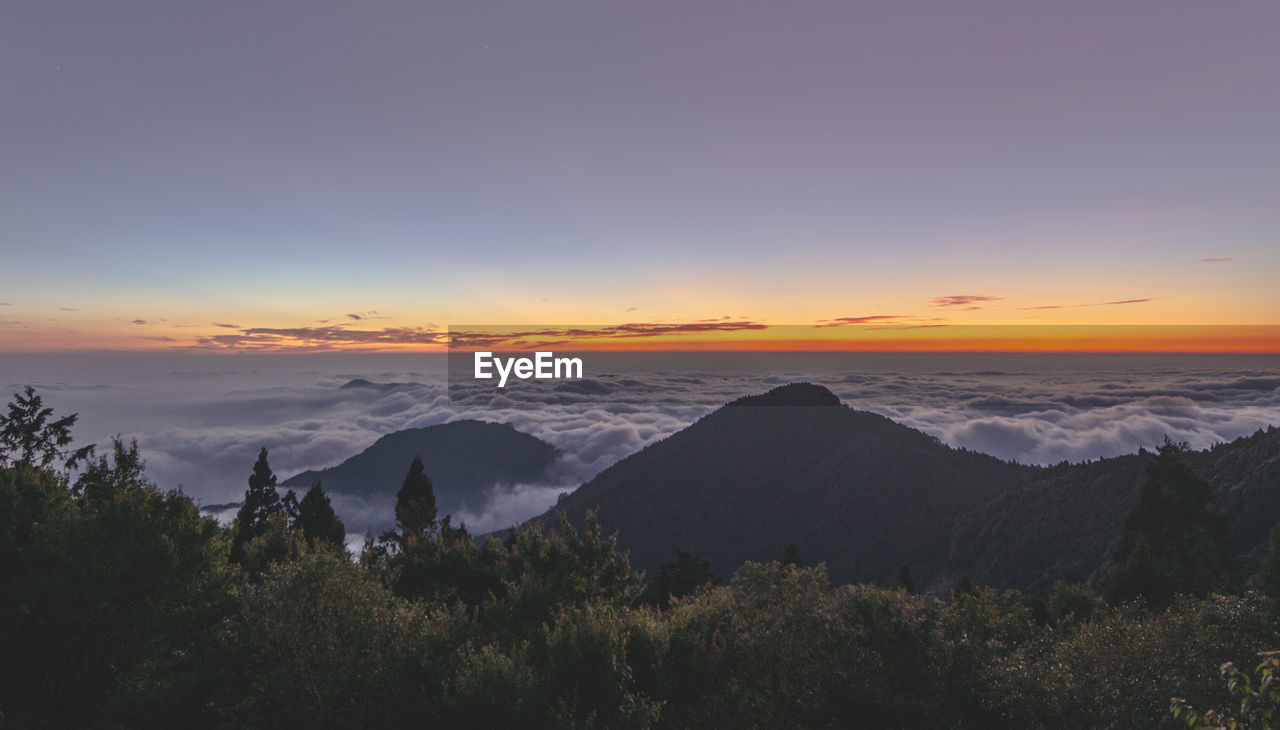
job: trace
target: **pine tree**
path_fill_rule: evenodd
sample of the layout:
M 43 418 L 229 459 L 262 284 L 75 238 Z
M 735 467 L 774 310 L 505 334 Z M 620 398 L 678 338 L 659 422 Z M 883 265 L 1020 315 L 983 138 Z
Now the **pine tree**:
M 420 457 L 415 457 L 397 495 L 395 513 L 400 532 L 401 540 L 407 543 L 427 536 L 436 525 L 437 507 L 431 480 L 426 476 L 424 466 Z
M 14 394 L 14 399 L 8 406 L 8 415 L 0 415 L 0 468 L 14 463 L 41 469 L 52 466 L 61 460 L 68 469 L 74 469 L 77 463 L 90 457 L 94 449 L 92 445 L 73 450 L 67 448 L 72 441 L 70 430 L 78 418 L 78 413 L 50 421 L 53 410 L 44 406 L 41 397 L 36 395 L 32 386 L 25 386 L 23 395 Z
M 304 538 L 309 544 L 318 541 L 342 547 L 345 543 L 345 527 L 332 508 L 329 497 L 323 492 L 320 481 L 316 480 L 298 504 L 295 527 L 301 529 Z
M 242 563 L 244 559 L 244 545 L 254 538 L 267 532 L 271 515 L 283 511 L 283 506 L 280 497 L 276 490 L 276 478 L 269 467 L 266 448 L 262 448 L 249 480 L 243 504 L 238 513 L 235 521 L 233 542 L 230 557 L 233 563 Z
M 1225 524 L 1212 509 L 1212 488 L 1185 463 L 1182 456 L 1188 449 L 1186 443 L 1174 443 L 1167 440 L 1148 464 L 1137 502 L 1125 520 L 1125 529 L 1111 565 L 1103 581 L 1103 592 L 1108 601 L 1117 602 L 1142 598 L 1155 609 L 1170 605 L 1175 594 L 1182 593 L 1203 596 L 1210 590 L 1221 586 L 1231 566 L 1225 543 Z

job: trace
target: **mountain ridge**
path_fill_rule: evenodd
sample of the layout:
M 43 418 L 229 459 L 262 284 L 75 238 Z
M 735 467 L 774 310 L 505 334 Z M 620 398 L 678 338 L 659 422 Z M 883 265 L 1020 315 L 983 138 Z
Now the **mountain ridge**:
M 796 546 L 806 562 L 826 562 L 834 581 L 893 584 L 901 567 L 909 567 L 919 586 L 938 593 L 962 578 L 993 586 L 1044 591 L 1060 580 L 1096 584 L 1142 481 L 1149 452 L 1049 467 L 1021 465 L 945 444 L 934 437 L 879 415 L 849 408 L 824 386 L 795 383 L 731 402 L 683 429 L 617 462 L 565 497 L 543 519 L 562 509 L 575 525 L 592 509 L 607 532 L 615 532 L 637 567 L 652 573 L 678 549 L 690 549 L 724 575 L 746 560 L 778 560 L 788 546 Z M 1236 553 L 1255 562 L 1272 525 L 1280 518 L 1280 429 L 1272 428 L 1185 456 L 1190 466 L 1213 486 L 1217 508 L 1227 517 Z
M 508 424 L 466 419 L 442 424 L 398 431 L 383 436 L 362 452 L 330 467 L 298 473 L 282 481 L 280 488 L 306 489 L 318 478 L 327 493 L 365 497 L 394 498 L 414 457 L 421 456 L 432 481 L 440 516 L 480 508 L 492 486 L 539 482 L 543 479 L 548 468 L 560 454 L 557 448 Z

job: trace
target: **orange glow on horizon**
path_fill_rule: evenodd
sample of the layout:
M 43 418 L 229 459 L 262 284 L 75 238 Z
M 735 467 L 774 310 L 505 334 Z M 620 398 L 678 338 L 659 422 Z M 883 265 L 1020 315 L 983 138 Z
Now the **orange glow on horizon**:
M 947 326 L 901 329 L 890 332 L 881 327 L 851 327 L 825 328 L 778 326 L 760 330 L 691 335 L 665 334 L 650 336 L 583 337 L 570 339 L 551 337 L 540 340 L 526 335 L 510 342 L 454 346 L 451 352 L 559 350 L 583 352 L 960 352 L 1091 353 L 1197 353 L 1280 354 L 1280 326 L 1008 326 L 992 325 L 988 326 Z M 493 335 L 510 328 L 493 328 Z M 799 337 L 801 329 L 810 331 Z
M 808 325 L 770 325 L 744 323 L 721 330 L 696 329 L 716 324 L 657 324 L 560 327 L 544 326 L 466 326 L 425 334 L 439 341 L 347 341 L 288 336 L 216 346 L 192 337 L 188 340 L 160 338 L 120 348 L 117 342 L 104 337 L 72 344 L 64 337 L 39 338 L 28 346 L 4 348 L 10 352 L 65 352 L 107 350 L 225 354 L 282 353 L 436 353 L 486 351 L 515 352 L 541 350 L 587 352 L 890 352 L 1163 353 L 1280 354 L 1280 325 L 851 325 L 832 327 Z M 473 344 L 445 345 L 447 338 L 464 336 L 481 339 Z M 423 335 L 424 330 L 407 328 L 408 336 Z

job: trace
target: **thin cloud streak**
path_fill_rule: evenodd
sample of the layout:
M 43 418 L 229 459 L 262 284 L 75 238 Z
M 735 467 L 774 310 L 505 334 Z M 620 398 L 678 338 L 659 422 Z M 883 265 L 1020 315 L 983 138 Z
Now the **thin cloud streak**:
M 1061 305 L 1045 305 L 1025 307 L 1018 308 L 1023 311 L 1050 310 L 1076 308 L 1083 308 L 1105 306 L 1112 306 L 1145 303 L 1157 300 L 1153 298 L 1139 298 L 1132 299 L 1092 303 Z
M 214 335 L 197 339 L 199 349 L 230 349 L 276 351 L 310 351 L 340 349 L 344 346 L 374 346 L 435 345 L 444 344 L 448 338 L 446 333 L 410 327 L 394 328 L 385 328 L 381 330 L 359 330 L 336 325 L 321 327 L 273 328 L 260 327 L 243 329 L 237 334 Z
M 1003 300 L 1005 297 L 986 295 L 952 295 L 933 298 L 930 302 L 931 306 L 941 308 L 959 307 L 963 306 L 967 309 L 980 309 L 979 304 Z
M 821 321 L 814 327 L 836 327 L 840 326 L 882 323 L 901 320 L 907 317 L 904 315 L 868 315 L 864 316 L 842 317 Z

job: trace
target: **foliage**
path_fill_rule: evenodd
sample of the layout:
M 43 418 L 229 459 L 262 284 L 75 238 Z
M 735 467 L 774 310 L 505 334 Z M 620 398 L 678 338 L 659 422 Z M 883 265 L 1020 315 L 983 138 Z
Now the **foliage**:
M 1239 596 L 1180 597 L 1167 609 L 1155 614 L 1139 603 L 1099 609 L 1090 620 L 1047 635 L 1020 650 L 1008 671 L 1034 679 L 1023 685 L 1028 702 L 1021 710 L 1041 717 L 1044 724 L 1054 727 L 1134 728 L 1164 726 L 1177 727 L 1168 712 L 1170 697 L 1181 697 L 1198 707 L 1218 706 L 1230 701 L 1218 684 L 1214 669 L 1224 661 L 1245 661 L 1261 648 L 1275 645 L 1280 638 L 1259 594 Z
M 1231 662 L 1224 663 L 1220 668 L 1220 672 L 1238 709 L 1198 711 L 1183 698 L 1174 698 L 1171 703 L 1171 712 L 1175 718 L 1185 719 L 1187 727 L 1206 730 L 1246 730 L 1250 728 L 1273 728 L 1280 719 L 1280 686 L 1274 682 L 1280 675 L 1280 651 L 1258 652 L 1262 660 L 1254 669 L 1254 677 L 1238 668 Z
M 321 541 L 340 547 L 345 545 L 346 529 L 342 521 L 336 514 L 327 495 L 323 491 L 320 481 L 316 480 L 298 504 L 297 515 L 294 526 L 302 531 L 304 539 L 309 543 Z
M 1158 608 L 1166 607 L 1179 592 L 1203 597 L 1210 590 L 1222 587 L 1222 576 L 1228 573 L 1228 555 L 1225 549 L 1225 523 L 1211 508 L 1212 488 L 1189 467 L 1182 457 L 1188 450 L 1186 445 L 1167 441 L 1147 464 L 1145 480 L 1140 487 L 1138 501 L 1125 520 L 1125 529 L 1111 567 L 1103 582 L 1105 596 L 1113 602 L 1141 599 Z
M 73 440 L 70 431 L 79 416 L 74 414 L 50 421 L 54 410 L 47 408 L 31 386 L 25 386 L 23 394 L 15 394 L 12 402 L 7 405 L 7 415 L 0 415 L 0 466 L 21 465 L 41 469 L 59 464 L 71 470 L 80 462 L 90 457 L 93 451 L 92 445 L 74 449 L 67 449 Z
M 251 580 L 260 579 L 272 565 L 297 559 L 302 552 L 306 544 L 299 532 L 291 529 L 288 518 L 282 509 L 268 515 L 260 533 L 243 545 L 239 565 L 243 575 Z
M 1270 530 L 1267 548 L 1262 558 L 1258 572 L 1254 578 L 1257 588 L 1274 601 L 1280 601 L 1280 521 Z
M 62 723 L 78 724 L 89 718 L 119 714 L 139 720 L 194 710 L 180 698 L 201 668 L 194 660 L 212 640 L 212 631 L 229 602 L 229 576 L 225 568 L 227 544 L 215 522 L 200 515 L 191 500 L 177 492 L 163 493 L 144 479 L 135 444 L 128 447 L 116 440 L 113 463 L 103 458 L 89 467 L 71 491 L 46 473 L 21 466 L 6 470 L 0 478 L 0 502 L 16 508 L 22 523 L 5 533 L 6 571 L 0 661 L 3 665 L 0 707 L 17 707 L 12 716 L 60 718 Z
M 245 556 L 245 545 L 251 540 L 266 533 L 270 526 L 272 516 L 278 513 L 283 514 L 284 508 L 280 496 L 276 490 L 276 478 L 269 465 L 267 449 L 262 448 L 248 480 L 248 484 L 243 503 L 237 514 L 234 525 L 234 536 L 230 556 L 232 562 L 243 563 Z
M 1103 608 L 1103 604 L 1095 593 L 1083 585 L 1059 581 L 1054 586 L 1046 601 L 1046 607 L 1052 620 L 1056 625 L 1061 626 L 1087 621 Z
M 646 586 L 637 600 L 637 604 L 657 606 L 664 609 L 669 607 L 672 598 L 679 598 L 691 594 L 703 586 L 715 586 L 721 583 L 720 577 L 712 570 L 710 561 L 697 559 L 690 550 L 677 549 L 675 560 L 663 563 L 659 569 L 658 575 Z
M 401 541 L 406 544 L 415 540 L 424 539 L 436 524 L 437 508 L 431 480 L 426 476 L 423 463 L 420 457 L 415 457 L 397 495 L 395 513 Z
M 238 610 L 222 634 L 223 653 L 220 664 L 232 671 L 214 702 L 214 711 L 231 725 L 255 727 L 309 728 L 376 727 L 392 723 L 412 699 L 402 694 L 407 674 L 417 679 L 430 668 L 415 661 L 415 649 L 439 628 L 421 608 L 394 598 L 383 586 L 335 550 L 302 548 L 295 559 L 270 564 L 259 581 L 244 587 Z

